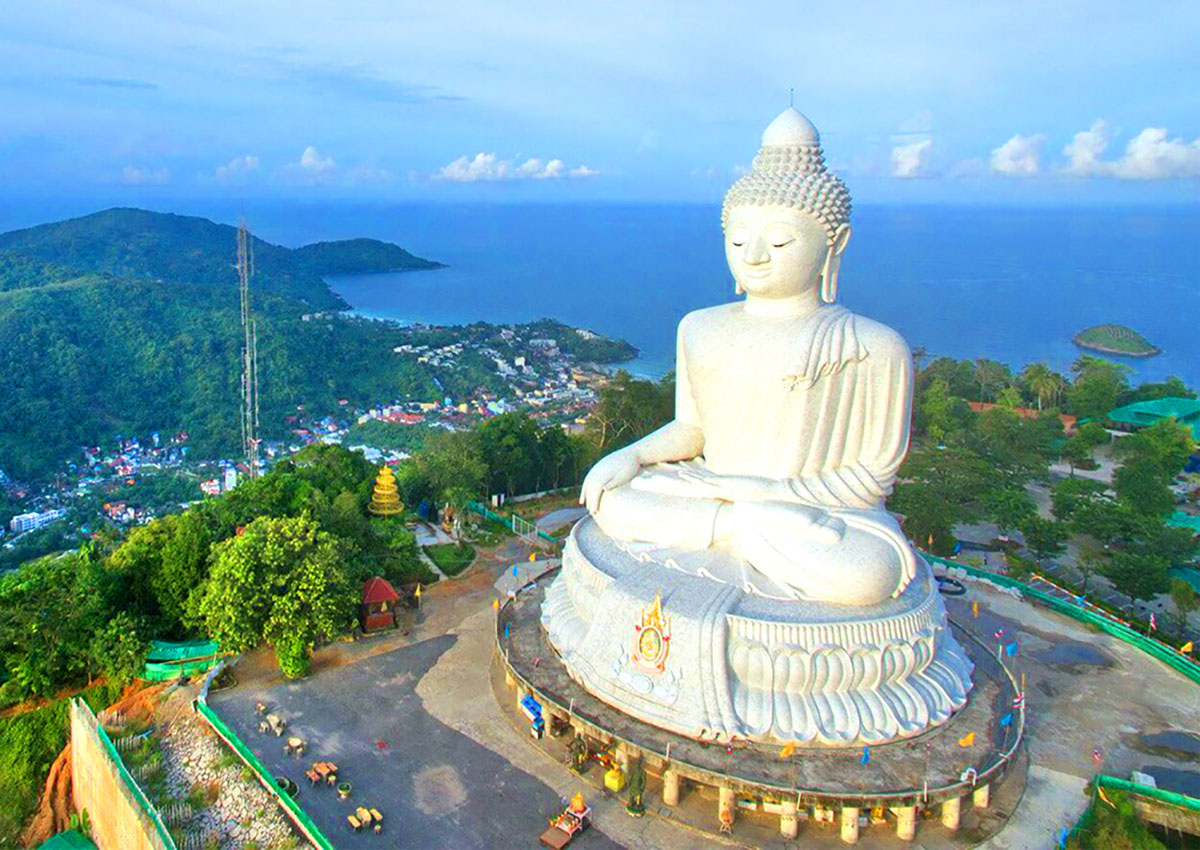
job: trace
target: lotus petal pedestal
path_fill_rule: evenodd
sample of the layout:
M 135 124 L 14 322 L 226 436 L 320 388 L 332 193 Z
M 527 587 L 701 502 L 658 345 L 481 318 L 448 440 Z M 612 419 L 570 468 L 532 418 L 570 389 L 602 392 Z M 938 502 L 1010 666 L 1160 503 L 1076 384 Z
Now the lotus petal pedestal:
M 632 546 L 608 538 L 590 517 L 575 525 L 564 551 L 562 571 L 545 594 L 541 623 L 572 677 L 595 696 L 637 719 L 691 737 L 724 741 L 736 738 L 833 746 L 875 744 L 914 736 L 942 723 L 966 703 L 973 666 L 948 629 L 945 610 L 929 567 L 921 560 L 917 575 L 900 596 L 868 609 L 784 599 L 741 560 L 716 548 L 701 553 Z

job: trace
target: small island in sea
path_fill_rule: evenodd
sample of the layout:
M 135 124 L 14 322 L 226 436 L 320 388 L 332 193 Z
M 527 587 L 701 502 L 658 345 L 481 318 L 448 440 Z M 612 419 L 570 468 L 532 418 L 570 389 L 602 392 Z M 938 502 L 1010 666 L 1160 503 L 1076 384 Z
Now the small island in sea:
M 1108 323 L 1084 329 L 1074 336 L 1073 342 L 1083 348 L 1114 355 L 1136 357 L 1147 357 L 1161 354 L 1162 350 L 1153 345 L 1140 334 L 1127 326 L 1114 323 Z

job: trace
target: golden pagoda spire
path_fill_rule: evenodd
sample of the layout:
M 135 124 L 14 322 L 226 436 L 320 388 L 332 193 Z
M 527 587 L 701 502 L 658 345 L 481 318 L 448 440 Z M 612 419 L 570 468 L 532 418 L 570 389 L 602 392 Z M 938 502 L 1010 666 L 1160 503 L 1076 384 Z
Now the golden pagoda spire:
M 391 516 L 403 513 L 404 507 L 398 496 L 398 488 L 391 468 L 385 464 L 381 469 L 374 486 L 372 499 L 367 507 L 371 514 L 378 516 Z

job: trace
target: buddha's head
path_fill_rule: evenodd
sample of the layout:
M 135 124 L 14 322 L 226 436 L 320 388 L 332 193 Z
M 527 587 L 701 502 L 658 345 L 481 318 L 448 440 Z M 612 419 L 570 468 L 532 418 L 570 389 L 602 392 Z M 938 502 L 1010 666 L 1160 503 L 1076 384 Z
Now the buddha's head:
M 722 214 L 727 259 L 739 291 L 760 299 L 783 299 L 818 290 L 822 300 L 831 304 L 836 298 L 838 264 L 850 236 L 850 196 L 841 180 L 825 168 L 817 131 L 810 121 L 791 107 L 772 122 L 763 133 L 762 146 L 749 172 L 738 179 L 726 194 Z

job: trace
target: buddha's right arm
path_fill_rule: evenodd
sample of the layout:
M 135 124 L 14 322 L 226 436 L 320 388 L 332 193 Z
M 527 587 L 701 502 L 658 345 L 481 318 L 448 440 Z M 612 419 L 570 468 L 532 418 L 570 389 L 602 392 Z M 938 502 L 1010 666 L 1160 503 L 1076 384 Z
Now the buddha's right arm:
M 703 433 L 699 426 L 677 420 L 673 420 L 629 446 L 627 450 L 634 453 L 640 467 L 661 463 L 689 460 L 701 455 L 704 445 Z

